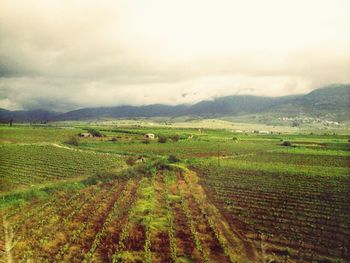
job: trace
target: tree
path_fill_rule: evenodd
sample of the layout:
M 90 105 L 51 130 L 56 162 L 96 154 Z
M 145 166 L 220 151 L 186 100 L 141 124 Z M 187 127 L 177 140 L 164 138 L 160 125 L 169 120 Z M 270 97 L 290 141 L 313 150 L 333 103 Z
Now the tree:
M 292 122 L 292 127 L 299 127 L 300 126 L 300 122 L 296 120 Z
M 103 137 L 103 134 L 99 131 L 95 129 L 88 129 L 88 132 L 94 137 Z
M 161 143 L 166 143 L 167 141 L 167 137 L 162 135 L 159 135 L 158 138 L 158 142 Z
M 180 161 L 180 159 L 174 155 L 169 155 L 168 160 L 170 163 L 175 163 Z
M 292 146 L 291 142 L 289 141 L 284 141 L 282 144 L 282 146 L 284 146 L 288 147 Z
M 172 141 L 176 142 L 179 141 L 180 137 L 178 134 L 176 134 L 171 137 Z
M 135 165 L 136 161 L 136 158 L 131 156 L 132 157 L 129 157 L 126 159 L 126 163 L 131 166 L 134 165 Z
M 79 145 L 79 141 L 78 141 L 77 137 L 73 136 L 71 136 L 66 143 L 70 145 L 77 146 Z

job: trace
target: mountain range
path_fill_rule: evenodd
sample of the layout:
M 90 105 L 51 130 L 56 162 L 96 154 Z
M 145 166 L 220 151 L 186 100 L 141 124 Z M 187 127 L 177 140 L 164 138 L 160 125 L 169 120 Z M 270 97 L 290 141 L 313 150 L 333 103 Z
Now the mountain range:
M 207 118 L 214 118 L 250 115 L 267 115 L 275 117 L 305 117 L 322 118 L 335 121 L 350 121 L 350 84 L 335 84 L 326 87 L 314 90 L 308 94 L 302 95 L 275 97 L 265 97 L 246 95 L 238 95 L 221 97 L 210 100 L 202 101 L 192 105 L 183 104 L 174 106 L 159 104 L 155 104 L 144 106 L 130 106 L 126 105 L 110 107 L 84 108 L 63 113 L 59 113 L 46 110 L 11 111 L 4 109 L 0 109 L 0 122 L 8 122 L 12 119 L 15 122 L 39 122 L 73 120 L 88 120 L 120 118 L 155 117 L 161 116 L 170 117 L 189 116 Z

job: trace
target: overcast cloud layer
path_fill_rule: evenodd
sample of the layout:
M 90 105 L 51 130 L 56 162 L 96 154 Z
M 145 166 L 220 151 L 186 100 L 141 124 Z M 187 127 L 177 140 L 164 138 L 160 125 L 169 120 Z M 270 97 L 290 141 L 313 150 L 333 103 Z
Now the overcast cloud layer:
M 350 83 L 350 0 L 198 0 L 140 0 L 110 1 L 32 0 L 1 0 L 0 5 L 0 108 L 15 109 L 30 109 L 43 108 L 62 111 L 91 106 L 105 106 L 125 104 L 138 105 L 157 103 L 177 104 L 182 103 L 192 103 L 217 96 L 243 94 L 274 96 L 301 93 L 332 83 Z

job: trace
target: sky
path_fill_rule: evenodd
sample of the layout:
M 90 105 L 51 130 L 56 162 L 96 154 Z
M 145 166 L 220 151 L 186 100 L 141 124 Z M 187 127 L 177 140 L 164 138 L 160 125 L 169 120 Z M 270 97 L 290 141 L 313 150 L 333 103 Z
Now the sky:
M 124 105 L 144 105 L 157 103 L 170 104 L 192 103 L 221 96 L 243 94 L 266 96 L 278 96 L 306 93 L 314 89 L 334 83 L 350 83 L 350 0 L 146 0 L 80 0 L 0 0 L 0 107 L 12 110 L 43 109 L 58 111 L 66 111 L 84 107 Z

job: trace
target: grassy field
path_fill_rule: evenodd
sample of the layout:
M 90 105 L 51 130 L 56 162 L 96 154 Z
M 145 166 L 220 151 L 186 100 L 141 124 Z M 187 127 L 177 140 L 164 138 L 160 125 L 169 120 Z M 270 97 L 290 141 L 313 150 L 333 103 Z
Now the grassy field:
M 350 136 L 343 132 L 339 135 L 325 132 L 275 129 L 272 134 L 257 134 L 250 132 L 233 132 L 239 126 L 222 121 L 210 120 L 203 123 L 160 125 L 138 121 L 118 121 L 69 123 L 56 123 L 51 126 L 0 126 L 0 261 L 7 262 L 350 262 Z M 78 133 L 87 132 L 92 128 L 104 135 L 100 137 L 79 138 Z M 148 141 L 143 138 L 145 133 L 154 133 L 157 139 Z M 251 126 L 251 130 L 264 128 Z M 72 136 L 78 140 L 71 144 Z M 157 141 L 163 137 L 165 142 Z

